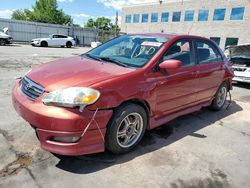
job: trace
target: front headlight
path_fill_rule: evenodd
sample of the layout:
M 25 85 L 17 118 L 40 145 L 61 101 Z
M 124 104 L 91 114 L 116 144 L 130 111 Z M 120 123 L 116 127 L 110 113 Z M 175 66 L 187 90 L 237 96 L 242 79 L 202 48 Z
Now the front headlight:
M 67 107 L 73 108 L 76 107 L 81 107 L 81 108 L 92 104 L 96 102 L 100 96 L 100 92 L 94 89 L 85 87 L 70 87 L 72 88 L 63 89 L 54 91 L 46 95 L 42 100 L 43 103 L 47 105 L 51 105 Z

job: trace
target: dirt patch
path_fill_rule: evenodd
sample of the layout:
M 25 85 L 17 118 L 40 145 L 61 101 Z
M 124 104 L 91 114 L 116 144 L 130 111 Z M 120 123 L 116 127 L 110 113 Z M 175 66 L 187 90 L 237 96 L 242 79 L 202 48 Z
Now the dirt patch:
M 0 177 L 5 177 L 9 175 L 17 174 L 20 170 L 27 167 L 32 164 L 33 160 L 32 161 L 32 157 L 27 154 L 21 154 L 23 155 L 19 155 L 17 160 L 9 164 L 3 169 L 0 172 Z
M 0 129 L 0 134 L 2 134 L 5 138 L 7 141 L 12 141 L 10 142 L 14 141 L 14 136 L 9 134 L 7 131 Z
M 216 170 L 210 171 L 211 177 L 206 178 L 204 179 L 194 178 L 190 180 L 187 181 L 179 179 L 175 182 L 171 183 L 170 186 L 172 188 L 228 188 L 232 187 L 229 183 L 227 179 L 227 175 L 225 173 L 218 169 L 214 169 Z

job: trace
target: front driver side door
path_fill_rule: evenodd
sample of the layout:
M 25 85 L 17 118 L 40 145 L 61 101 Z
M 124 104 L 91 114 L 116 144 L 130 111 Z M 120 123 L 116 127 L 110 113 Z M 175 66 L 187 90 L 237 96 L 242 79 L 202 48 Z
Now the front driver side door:
M 174 59 L 182 61 L 182 67 L 178 69 L 174 70 L 168 70 L 165 73 L 160 71 L 156 73 L 158 80 L 156 91 L 156 110 L 159 117 L 184 109 L 195 104 L 196 98 L 196 89 L 198 82 L 198 74 L 199 68 L 195 61 L 194 48 L 193 40 L 183 39 L 179 40 L 169 47 L 167 51 L 163 56 L 163 60 Z

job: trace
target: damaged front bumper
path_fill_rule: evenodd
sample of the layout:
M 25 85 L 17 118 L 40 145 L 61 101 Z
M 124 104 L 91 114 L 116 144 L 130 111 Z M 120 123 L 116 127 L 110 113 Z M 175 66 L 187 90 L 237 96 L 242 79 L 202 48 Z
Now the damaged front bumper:
M 106 131 L 106 127 L 113 113 L 113 110 L 102 110 L 98 111 L 95 116 L 95 111 L 92 111 L 85 108 L 83 112 L 79 112 L 79 109 L 74 109 L 64 108 L 52 106 L 47 106 L 43 104 L 41 100 L 42 96 L 37 99 L 33 101 L 27 98 L 22 92 L 20 88 L 20 82 L 14 86 L 12 93 L 12 99 L 13 105 L 18 113 L 35 128 L 35 130 L 41 143 L 42 148 L 56 154 L 77 156 L 78 155 L 88 154 L 93 153 L 102 152 L 105 150 L 105 146 L 103 137 Z M 68 141 L 72 138 L 72 142 Z M 93 116 L 94 120 L 92 121 Z M 88 127 L 86 131 L 87 125 Z

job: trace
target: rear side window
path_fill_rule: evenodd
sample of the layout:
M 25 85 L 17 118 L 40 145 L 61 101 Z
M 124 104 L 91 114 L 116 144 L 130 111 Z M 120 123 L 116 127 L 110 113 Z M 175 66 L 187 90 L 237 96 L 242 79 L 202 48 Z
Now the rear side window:
M 199 64 L 205 64 L 219 62 L 223 61 L 223 59 L 217 48 L 212 44 L 206 41 L 196 41 L 197 53 Z
M 179 40 L 171 46 L 169 48 L 165 54 L 164 53 L 163 60 L 175 59 L 178 60 L 182 62 L 182 66 L 191 66 L 195 64 L 194 58 L 193 57 L 192 42 L 188 40 Z

